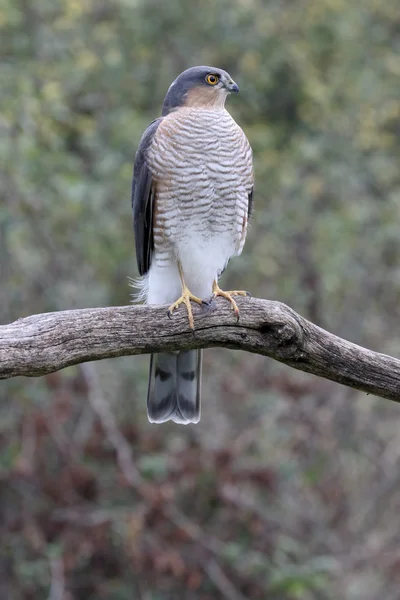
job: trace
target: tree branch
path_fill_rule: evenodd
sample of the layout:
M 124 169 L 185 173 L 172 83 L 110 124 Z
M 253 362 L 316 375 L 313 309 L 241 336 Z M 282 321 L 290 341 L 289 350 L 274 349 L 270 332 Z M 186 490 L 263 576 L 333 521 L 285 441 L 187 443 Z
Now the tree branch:
M 220 346 L 252 352 L 267 356 L 296 368 L 384 398 L 400 401 L 400 360 L 363 348 L 327 332 L 302 317 L 282 303 L 253 298 L 238 299 L 241 320 L 237 323 L 227 302 L 220 298 L 208 307 L 193 307 L 196 329 L 194 333 L 188 328 L 186 310 L 178 309 L 169 320 L 165 307 L 132 306 L 84 309 L 34 315 L 0 327 L 0 379 L 21 375 L 40 376 L 74 364 L 126 355 Z

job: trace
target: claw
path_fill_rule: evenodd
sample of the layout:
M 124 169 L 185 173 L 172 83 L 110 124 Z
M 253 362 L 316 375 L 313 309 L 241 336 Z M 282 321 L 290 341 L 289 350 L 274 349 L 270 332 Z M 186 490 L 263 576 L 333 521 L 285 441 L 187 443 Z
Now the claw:
M 216 296 L 221 296 L 225 298 L 231 302 L 232 308 L 237 319 L 239 322 L 239 309 L 233 297 L 234 295 L 241 296 L 250 296 L 249 292 L 240 290 L 234 290 L 229 292 L 221 290 L 218 285 L 217 281 L 214 281 L 213 286 L 213 298 L 218 297 Z
M 169 318 L 171 318 L 173 311 L 178 308 L 183 302 L 186 306 L 188 314 L 189 326 L 194 331 L 194 321 L 193 317 L 192 308 L 190 302 L 195 302 L 199 304 L 203 304 L 203 300 L 193 295 L 187 287 L 188 286 L 184 285 L 182 290 L 182 294 L 180 298 L 179 298 L 170 306 L 168 310 Z
M 183 270 L 179 261 L 178 264 L 178 268 L 181 281 L 182 285 L 182 295 L 170 306 L 168 310 L 168 315 L 170 319 L 174 310 L 180 306 L 183 302 L 186 306 L 188 314 L 189 326 L 194 335 L 194 322 L 191 304 L 191 302 L 195 302 L 199 304 L 207 304 L 207 302 L 198 297 L 193 295 L 188 288 L 185 282 Z

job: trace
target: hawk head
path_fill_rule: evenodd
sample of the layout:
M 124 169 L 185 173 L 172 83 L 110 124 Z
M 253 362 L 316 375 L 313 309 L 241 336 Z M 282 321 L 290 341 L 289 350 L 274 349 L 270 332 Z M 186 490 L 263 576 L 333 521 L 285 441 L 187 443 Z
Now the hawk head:
M 185 106 L 214 109 L 223 109 L 227 95 L 232 92 L 238 93 L 239 89 L 237 85 L 226 71 L 217 68 L 206 66 L 199 66 L 190 68 L 181 73 L 174 81 L 169 88 L 164 100 L 162 115 L 165 116 L 173 110 Z

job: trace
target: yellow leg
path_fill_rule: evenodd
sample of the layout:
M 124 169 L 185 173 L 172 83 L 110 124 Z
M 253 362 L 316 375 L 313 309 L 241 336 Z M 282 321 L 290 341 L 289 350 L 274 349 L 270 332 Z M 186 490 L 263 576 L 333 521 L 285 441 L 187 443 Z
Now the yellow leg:
M 188 312 L 189 327 L 194 331 L 194 322 L 192 310 L 190 302 L 195 302 L 199 304 L 203 304 L 205 302 L 203 300 L 193 295 L 188 288 L 184 280 L 183 272 L 181 267 L 179 263 L 178 266 L 179 272 L 182 284 L 182 295 L 169 307 L 168 312 L 171 318 L 173 311 L 177 308 L 183 303 L 185 304 Z
M 217 280 L 215 280 L 212 287 L 213 295 L 214 297 L 221 296 L 227 299 L 231 302 L 232 308 L 236 317 L 239 318 L 239 309 L 233 297 L 234 296 L 247 296 L 251 295 L 246 291 L 235 290 L 227 292 L 222 290 L 218 285 Z

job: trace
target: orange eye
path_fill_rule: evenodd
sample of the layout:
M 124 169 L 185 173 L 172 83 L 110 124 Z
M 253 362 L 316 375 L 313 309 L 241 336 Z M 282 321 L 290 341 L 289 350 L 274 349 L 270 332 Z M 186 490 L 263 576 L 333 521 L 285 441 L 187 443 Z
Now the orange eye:
M 218 83 L 219 79 L 219 78 L 217 75 L 213 74 L 208 74 L 206 77 L 206 82 L 210 85 L 215 85 Z

